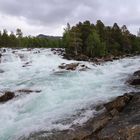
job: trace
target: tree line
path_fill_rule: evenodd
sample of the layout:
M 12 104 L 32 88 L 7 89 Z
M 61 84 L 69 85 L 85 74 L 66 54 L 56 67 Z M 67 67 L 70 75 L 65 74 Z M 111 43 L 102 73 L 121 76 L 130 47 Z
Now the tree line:
M 64 31 L 63 36 L 63 45 L 66 49 L 66 54 L 73 56 L 80 55 L 85 55 L 91 57 L 100 57 L 110 55 L 119 56 L 117 55 L 136 53 L 140 53 L 140 37 L 135 35 L 131 34 L 127 28 L 125 24 L 121 27 L 119 27 L 117 23 L 113 23 L 115 24 L 112 26 L 105 26 L 103 22 L 101 20 L 97 20 L 96 24 L 90 23 L 90 21 L 80 22 L 74 26 L 70 27 L 70 24 L 67 24 L 67 26 Z
M 51 39 L 47 38 L 32 37 L 30 36 L 23 36 L 23 34 L 21 30 L 22 29 L 17 29 L 15 35 L 12 31 L 9 35 L 8 32 L 5 28 L 1 33 L 0 31 L 0 47 L 18 48 L 58 48 L 63 45 L 60 44 L 62 44 L 62 40 L 58 38 L 49 38 Z
M 101 57 L 111 55 L 117 56 L 119 55 L 135 53 L 140 53 L 140 31 L 138 32 L 138 36 L 131 34 L 125 24 L 121 27 L 119 27 L 117 23 L 114 23 L 113 26 L 105 26 L 103 22 L 101 20 L 97 20 L 96 24 L 94 24 L 89 21 L 80 22 L 74 26 L 71 27 L 69 23 L 67 26 L 64 30 L 63 37 L 61 38 L 51 38 L 39 37 L 23 36 L 21 29 L 17 29 L 15 35 L 12 31 L 9 35 L 6 29 L 3 30 L 3 32 L 0 32 L 0 47 L 19 48 L 65 48 L 67 56 L 68 55 L 75 56 L 82 55 L 80 54 L 85 55 L 91 57 Z

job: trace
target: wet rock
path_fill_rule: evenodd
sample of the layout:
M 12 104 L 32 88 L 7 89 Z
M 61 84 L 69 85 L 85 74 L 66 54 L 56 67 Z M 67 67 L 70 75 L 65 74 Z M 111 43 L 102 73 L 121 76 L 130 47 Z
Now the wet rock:
M 119 114 L 118 117 L 114 117 L 97 135 L 98 139 L 100 140 L 104 139 L 109 140 L 120 140 L 118 139 L 125 140 L 139 140 L 140 138 L 140 93 L 136 93 L 138 94 L 133 94 L 132 99 L 130 101 L 125 107 Z
M 22 60 L 24 60 L 25 56 L 24 54 L 18 54 L 19 58 Z
M 27 62 L 25 63 L 24 63 L 22 67 L 32 66 L 29 64 L 32 62 Z
M 60 69 L 71 70 L 76 70 L 77 66 L 78 68 L 79 63 L 72 63 L 70 64 L 63 64 L 59 66 Z
M 106 61 L 113 61 L 114 56 L 106 56 L 108 57 L 104 57 L 103 60 Z
M 78 63 L 74 63 L 68 64 L 63 63 L 59 66 L 57 66 L 61 69 L 68 70 L 72 70 L 72 71 L 76 70 L 76 69 L 80 71 L 84 71 L 88 69 L 90 69 L 90 68 L 83 64 Z
M 89 57 L 85 55 L 82 54 L 75 57 L 77 58 L 74 60 L 81 61 L 89 61 Z
M 91 69 L 90 68 L 83 64 L 81 64 L 80 63 L 79 68 L 80 66 L 79 71 L 86 71 L 87 69 Z
M 51 50 L 53 53 L 54 54 L 61 55 L 62 57 L 65 53 L 65 50 L 61 48 L 51 48 Z
M 17 50 L 13 50 L 12 53 L 14 54 L 18 52 Z
M 36 90 L 24 89 L 19 89 L 21 90 L 17 90 L 16 92 L 29 94 L 33 92 L 34 92 L 38 93 L 42 91 L 40 90 Z
M 140 78 L 135 78 L 137 79 L 132 79 L 130 83 L 132 85 L 140 85 Z
M 108 103 L 104 104 L 104 105 L 107 110 L 108 111 L 112 111 L 110 110 L 116 109 L 117 111 L 121 111 L 126 105 L 130 100 L 132 96 L 130 95 L 132 94 L 125 94 L 125 95 L 117 97 L 116 99 Z
M 4 70 L 0 69 L 0 73 L 4 73 Z
M 96 58 L 96 57 L 92 59 L 92 62 L 98 65 L 104 62 L 104 59 L 100 58 Z
M 1 96 L 0 97 L 0 103 L 6 102 L 12 99 L 20 96 L 20 94 L 15 94 L 18 93 L 29 94 L 34 92 L 38 93 L 42 91 L 40 90 L 35 90 L 25 89 L 21 89 L 13 92 L 9 91 L 3 92 L 5 93 Z
M 113 60 L 117 60 L 121 58 L 119 56 L 115 56 L 114 55 Z
M 133 73 L 133 74 L 127 82 L 131 85 L 140 85 L 140 70 L 137 71 Z
M 139 70 L 133 73 L 135 74 L 132 75 L 140 77 L 140 70 Z
M 6 49 L 3 49 L 2 52 L 5 53 L 6 51 Z
M 15 97 L 15 93 L 13 92 L 8 91 L 6 92 L 1 96 L 0 97 L 0 103 L 2 103 L 10 100 L 14 98 Z

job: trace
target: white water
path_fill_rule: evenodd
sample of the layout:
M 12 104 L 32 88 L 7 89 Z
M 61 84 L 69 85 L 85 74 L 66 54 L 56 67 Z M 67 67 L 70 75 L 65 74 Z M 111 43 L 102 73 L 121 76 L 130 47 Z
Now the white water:
M 125 83 L 126 80 L 129 75 L 130 74 L 140 68 L 140 57 L 131 58 L 127 58 L 119 60 L 112 62 L 108 62 L 103 65 L 93 66 L 92 63 L 82 62 L 92 69 L 91 70 L 80 72 L 79 71 L 58 73 L 59 70 L 58 67 L 61 63 L 70 63 L 74 61 L 63 60 L 60 56 L 55 55 L 48 49 L 44 50 L 40 50 L 41 53 L 34 53 L 38 51 L 37 49 L 31 51 L 23 50 L 18 50 L 14 53 L 10 49 L 5 53 L 3 55 L 2 62 L 0 65 L 0 69 L 4 70 L 4 73 L 0 73 L 0 90 L 7 90 L 14 91 L 20 89 L 33 89 L 43 91 L 40 93 L 32 93 L 29 95 L 23 95 L 10 101 L 0 105 L 0 140 L 14 140 L 21 136 L 27 136 L 31 133 L 37 131 L 43 130 L 60 129 L 64 129 L 68 128 L 73 124 L 82 124 L 97 112 L 89 106 L 100 103 L 98 102 L 106 101 L 113 97 L 120 95 L 131 90 Z M 68 123 L 65 124 L 61 121 L 67 119 L 72 118 L 73 115 L 73 119 Z M 85 109 L 78 117 L 74 117 L 81 109 Z M 31 62 L 30 66 L 22 67 L 26 62 Z M 18 56 L 20 55 L 22 59 Z

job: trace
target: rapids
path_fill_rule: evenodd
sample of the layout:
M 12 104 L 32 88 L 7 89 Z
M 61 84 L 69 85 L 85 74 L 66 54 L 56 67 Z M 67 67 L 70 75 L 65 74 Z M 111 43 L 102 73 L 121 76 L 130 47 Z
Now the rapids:
M 61 130 L 69 128 L 73 125 L 81 125 L 91 117 L 92 117 L 98 112 L 92 107 L 102 102 L 106 102 L 112 98 L 127 92 L 134 90 L 133 87 L 128 87 L 125 82 L 129 75 L 138 69 L 140 69 L 140 57 L 136 57 L 126 58 L 120 60 L 116 60 L 112 62 L 107 62 L 101 65 L 94 65 L 88 62 L 79 62 L 86 65 L 92 69 L 85 71 L 62 71 L 57 67 L 62 63 L 71 63 L 76 61 L 63 60 L 61 56 L 55 55 L 52 53 L 50 49 L 34 49 L 30 51 L 26 49 L 16 50 L 9 49 L 3 54 L 0 66 L 0 70 L 3 70 L 4 72 L 0 74 L 0 91 L 14 91 L 20 89 L 26 89 L 41 90 L 41 93 L 32 93 L 28 95 L 23 95 L 0 105 L 0 140 L 15 140 L 22 136 L 27 136 L 31 133 L 36 132 L 43 130 L 51 131 L 53 129 L 59 129 Z M 24 68 L 23 66 L 27 64 Z

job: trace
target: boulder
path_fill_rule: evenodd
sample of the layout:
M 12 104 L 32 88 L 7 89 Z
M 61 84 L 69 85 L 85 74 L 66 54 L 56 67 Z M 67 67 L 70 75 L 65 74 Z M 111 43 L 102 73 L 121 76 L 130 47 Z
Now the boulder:
M 135 74 L 132 75 L 140 77 L 140 70 L 139 70 L 133 73 Z
M 60 69 L 71 70 L 73 71 L 77 69 L 77 70 L 82 71 L 86 71 L 84 70 L 90 69 L 90 68 L 83 64 L 78 63 L 74 63 L 68 64 L 62 63 L 59 67 Z
M 4 73 L 5 72 L 1 69 L 0 68 L 0 73 Z
M 132 79 L 130 82 L 131 85 L 140 85 L 140 78 L 134 78 L 136 79 Z
M 61 48 L 51 48 L 51 50 L 53 53 L 54 54 L 61 55 L 62 57 L 65 53 L 65 50 Z
M 86 71 L 87 69 L 91 69 L 89 67 L 83 64 L 80 64 L 79 68 L 80 66 L 79 71 Z
M 80 55 L 75 56 L 75 60 L 80 61 L 89 61 L 89 57 L 85 55 L 82 54 Z
M 76 70 L 76 69 L 79 64 L 80 63 L 70 63 L 72 64 L 67 64 L 66 66 L 66 70 Z
M 113 61 L 114 56 L 113 58 L 113 56 L 108 56 L 103 58 L 105 62 L 106 61 Z
M 16 93 L 20 93 L 29 94 L 33 92 L 34 92 L 38 93 L 42 91 L 40 90 L 35 90 L 25 89 L 21 89 L 13 92 L 9 91 L 4 92 L 4 94 L 0 96 L 0 103 L 3 103 L 8 101 L 16 97 L 20 96 L 20 94 L 16 94 Z
M 2 103 L 10 100 L 14 98 L 15 97 L 15 93 L 13 92 L 8 91 L 6 92 L 1 96 L 0 97 L 0 103 Z
M 140 70 L 137 71 L 133 73 L 133 74 L 127 82 L 131 85 L 136 85 L 136 86 L 140 85 Z
M 112 120 L 108 122 L 108 123 L 102 130 L 98 132 L 97 137 L 100 140 L 105 140 L 103 139 L 110 140 L 120 140 L 118 139 L 125 140 L 139 140 L 140 138 L 140 93 L 135 93 L 137 94 L 132 94 L 132 97 L 130 101 L 118 115 L 112 118 Z
M 71 70 L 76 70 L 77 66 L 78 68 L 79 63 L 64 64 L 64 63 L 59 66 L 60 69 Z
M 110 110 L 116 109 L 117 111 L 121 111 L 126 105 L 130 100 L 131 99 L 131 95 L 129 94 L 130 95 L 126 94 L 125 95 L 117 97 L 116 99 L 108 103 L 104 104 L 105 107 L 107 111 L 112 111 Z

